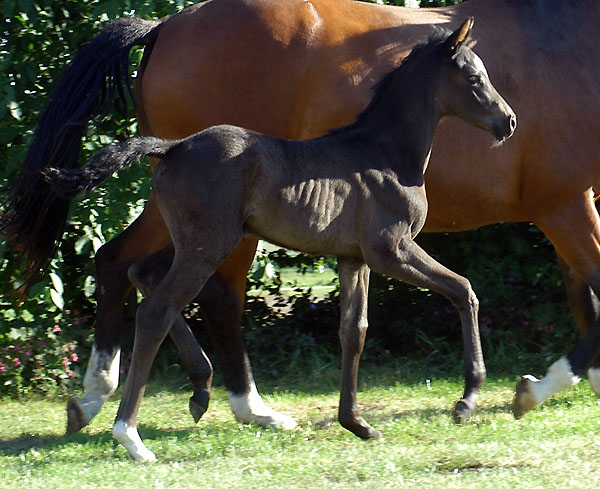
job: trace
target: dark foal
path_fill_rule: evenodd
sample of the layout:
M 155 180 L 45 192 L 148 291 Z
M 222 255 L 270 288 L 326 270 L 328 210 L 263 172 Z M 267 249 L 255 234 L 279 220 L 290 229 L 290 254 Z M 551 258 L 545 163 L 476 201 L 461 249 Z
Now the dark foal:
M 339 418 L 342 425 L 363 439 L 381 436 L 359 416 L 356 400 L 358 366 L 367 328 L 367 293 L 370 269 L 444 294 L 459 310 L 465 347 L 465 393 L 454 409 L 454 417 L 467 418 L 473 411 L 485 374 L 477 321 L 478 302 L 467 279 L 452 272 L 433 260 L 413 241 L 425 222 L 427 211 L 424 178 L 436 126 L 441 118 L 452 114 L 490 132 L 500 141 L 512 135 L 517 122 L 513 111 L 492 86 L 482 62 L 466 44 L 473 23 L 470 18 L 453 34 L 438 36 L 413 50 L 407 59 L 380 82 L 370 104 L 354 123 L 321 138 L 305 141 L 284 140 L 255 133 L 233 126 L 217 126 L 182 140 L 137 138 L 97 153 L 83 170 L 66 171 L 51 169 L 45 171 L 46 178 L 66 198 L 92 190 L 114 172 L 146 154 L 161 159 L 152 179 L 156 199 L 175 246 L 175 260 L 164 278 L 155 286 L 140 278 L 144 270 L 154 265 L 141 263 L 129 274 L 149 295 L 138 310 L 133 358 L 113 432 L 136 460 L 155 460 L 154 454 L 145 447 L 136 429 L 136 418 L 152 361 L 161 343 L 173 325 L 181 325 L 181 312 L 248 233 L 280 245 L 310 253 L 337 255 L 341 293 L 340 337 L 342 346 L 342 376 Z

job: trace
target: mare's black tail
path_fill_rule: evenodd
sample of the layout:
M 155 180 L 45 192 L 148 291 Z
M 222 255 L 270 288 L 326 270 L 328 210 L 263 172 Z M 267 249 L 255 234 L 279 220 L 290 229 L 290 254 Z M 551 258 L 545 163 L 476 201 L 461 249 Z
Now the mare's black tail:
M 0 232 L 11 246 L 21 251 L 26 258 L 27 264 L 24 279 L 31 284 L 52 257 L 63 232 L 68 213 L 69 201 L 60 198 L 49 187 L 43 177 L 41 170 L 49 167 L 70 169 L 77 168 L 82 139 L 91 118 L 101 119 L 107 114 L 117 93 L 126 105 L 125 86 L 132 94 L 128 76 L 129 52 L 134 45 L 153 45 L 160 22 L 135 18 L 124 18 L 111 23 L 78 52 L 65 71 L 52 93 L 50 102 L 40 118 L 18 178 L 10 187 L 2 188 L 3 212 L 0 216 Z
M 42 174 L 52 190 L 67 202 L 79 195 L 89 193 L 100 186 L 104 181 L 114 173 L 129 166 L 144 156 L 153 156 L 162 159 L 172 147 L 178 144 L 180 140 L 166 140 L 153 137 L 138 137 L 108 147 L 95 154 L 83 168 L 70 169 L 48 168 L 42 170 Z

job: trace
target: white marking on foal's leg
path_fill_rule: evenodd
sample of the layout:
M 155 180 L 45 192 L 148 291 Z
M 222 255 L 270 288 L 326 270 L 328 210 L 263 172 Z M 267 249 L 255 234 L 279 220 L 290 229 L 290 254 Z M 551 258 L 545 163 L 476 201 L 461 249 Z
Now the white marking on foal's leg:
M 119 376 L 120 348 L 116 348 L 110 353 L 102 352 L 98 352 L 95 345 L 94 345 L 83 382 L 85 390 L 84 394 L 82 398 L 74 398 L 78 404 L 85 419 L 86 425 L 98 413 L 107 399 L 114 393 L 118 386 Z
M 598 395 L 600 395 L 600 368 L 592 368 L 588 369 L 588 379 L 591 387 L 594 392 Z
M 231 408 L 234 415 L 238 420 L 247 423 L 253 422 L 265 427 L 271 427 L 276 429 L 293 430 L 297 425 L 296 421 L 292 418 L 277 412 L 272 409 L 265 404 L 257 390 L 253 381 L 250 390 L 247 394 L 238 395 L 229 392 L 229 396 Z
M 147 462 L 155 462 L 157 459 L 154 453 L 147 448 L 142 441 L 136 426 L 130 426 L 123 421 L 117 421 L 113 427 L 112 433 L 114 438 L 127 449 L 130 454 L 136 461 Z
M 539 381 L 530 375 L 525 377 L 532 381 L 530 388 L 538 405 L 554 394 L 564 389 L 577 384 L 582 379 L 573 373 L 569 362 L 566 357 L 562 357 L 550 366 L 545 377 Z

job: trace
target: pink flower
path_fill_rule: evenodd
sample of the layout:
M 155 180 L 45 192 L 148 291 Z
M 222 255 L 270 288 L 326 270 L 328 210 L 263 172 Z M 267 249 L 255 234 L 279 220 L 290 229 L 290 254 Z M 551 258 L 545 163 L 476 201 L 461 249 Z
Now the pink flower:
M 6 366 L 2 365 L 0 365 L 0 372 L 5 372 L 7 370 Z
M 74 343 L 72 343 L 69 345 L 69 349 L 72 351 L 74 351 L 76 347 Z
M 72 353 L 71 355 L 71 359 L 73 362 L 77 362 L 79 358 L 77 354 L 78 353 Z
M 52 330 L 52 332 L 57 333 L 63 332 L 62 331 L 62 330 L 59 326 L 58 324 L 55 324 Z
M 62 359 L 61 363 L 63 366 L 67 366 L 71 364 L 71 361 L 67 358 L 63 358 L 63 361 Z
M 13 360 L 12 360 L 15 366 L 19 366 L 21 365 L 21 361 L 17 358 L 13 358 Z

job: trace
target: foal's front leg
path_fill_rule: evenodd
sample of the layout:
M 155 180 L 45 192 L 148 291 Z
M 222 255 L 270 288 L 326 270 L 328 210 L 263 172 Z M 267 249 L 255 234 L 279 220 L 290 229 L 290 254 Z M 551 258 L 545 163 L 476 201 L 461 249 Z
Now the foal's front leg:
M 463 397 L 456 404 L 453 413 L 453 418 L 456 423 L 463 423 L 473 414 L 480 389 L 486 377 L 486 372 L 479 335 L 478 316 L 478 301 L 467 279 L 446 268 L 431 257 L 411 239 L 407 237 L 399 245 L 375 246 L 368 251 L 367 263 L 373 271 L 379 272 L 415 286 L 426 288 L 442 294 L 449 299 L 458 310 L 461 322 L 465 360 L 465 391 Z M 389 254 L 381 251 L 387 249 Z
M 339 420 L 342 426 L 363 439 L 376 438 L 381 437 L 381 433 L 374 429 L 359 415 L 356 403 L 357 381 L 360 357 L 363 350 L 368 324 L 367 320 L 368 290 L 370 270 L 363 261 L 349 258 L 338 258 L 341 306 L 339 335 L 342 349 L 342 376 L 339 412 Z

